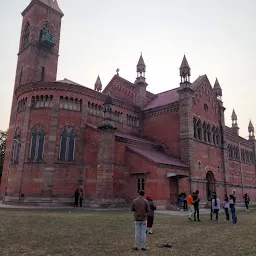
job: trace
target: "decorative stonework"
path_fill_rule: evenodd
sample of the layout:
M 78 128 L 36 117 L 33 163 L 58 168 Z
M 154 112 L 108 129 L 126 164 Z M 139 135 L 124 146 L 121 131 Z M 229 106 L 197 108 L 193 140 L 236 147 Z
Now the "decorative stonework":
M 80 112 L 81 110 L 82 102 L 83 101 L 76 98 L 77 99 L 75 99 L 71 97 L 69 98 L 70 97 L 65 97 L 61 96 L 60 99 L 60 109 L 64 109 L 74 111 Z
M 52 104 L 53 96 L 51 95 L 40 95 L 42 96 L 36 95 L 38 96 L 32 96 L 32 103 L 31 107 L 34 108 L 52 108 Z

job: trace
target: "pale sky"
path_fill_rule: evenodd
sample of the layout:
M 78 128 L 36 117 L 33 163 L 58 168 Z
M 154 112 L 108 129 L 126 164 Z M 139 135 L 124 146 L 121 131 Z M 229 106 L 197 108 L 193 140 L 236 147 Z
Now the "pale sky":
M 58 0 L 59 5 L 65 15 L 62 20 L 59 65 L 57 79 L 67 78 L 93 89 L 98 73 L 105 87 L 119 67 L 121 77 L 134 82 L 136 75 L 136 67 L 141 51 L 147 67 L 146 77 L 149 91 L 157 93 L 178 87 L 180 79 L 179 74 L 179 67 L 185 53 L 190 66 L 193 81 L 200 75 L 207 74 L 212 86 L 217 76 L 223 91 L 223 99 L 226 110 L 226 124 L 230 126 L 231 122 L 231 113 L 234 106 L 238 117 L 238 123 L 240 127 L 240 134 L 244 137 L 248 135 L 247 129 L 250 117 L 256 126 L 256 110 L 255 106 L 256 84 L 255 74 L 256 44 L 256 0 L 216 0 L 212 1 L 208 0 L 156 0 Z M 21 13 L 31 0 L 1 0 L 0 17 L 0 29 L 1 33 L 0 48 L 1 102 L 0 129 L 4 130 L 8 127 L 16 67 L 22 17 Z

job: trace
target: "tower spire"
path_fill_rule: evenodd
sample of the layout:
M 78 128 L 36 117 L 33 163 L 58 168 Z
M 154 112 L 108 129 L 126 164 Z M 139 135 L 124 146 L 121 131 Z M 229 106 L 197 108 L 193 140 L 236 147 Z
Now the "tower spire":
M 141 54 L 137 65 L 137 77 L 144 77 L 145 79 L 146 66 L 144 60 L 142 56 L 142 52 Z
M 98 74 L 98 76 L 95 83 L 94 88 L 94 90 L 101 92 L 102 88 L 102 85 L 101 80 L 99 76 Z
M 250 119 L 248 127 L 249 136 L 249 140 L 255 140 L 254 131 L 254 127 Z
M 239 135 L 239 128 L 237 122 L 237 116 L 233 107 L 232 116 L 231 114 L 232 125 L 232 129 L 235 134 Z
M 217 98 L 217 99 L 221 100 L 222 95 L 222 91 L 221 87 L 217 78 L 216 79 L 214 85 L 213 90 Z
M 191 76 L 190 70 L 191 70 L 187 60 L 185 54 L 184 55 L 180 68 L 179 67 L 180 71 L 181 83 L 188 82 L 190 82 L 190 74 Z

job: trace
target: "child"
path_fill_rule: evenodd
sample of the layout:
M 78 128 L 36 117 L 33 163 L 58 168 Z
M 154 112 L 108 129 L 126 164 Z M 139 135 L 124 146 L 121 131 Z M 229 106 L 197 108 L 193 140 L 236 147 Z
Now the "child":
M 230 195 L 230 199 L 229 203 L 232 216 L 233 225 L 234 224 L 238 223 L 237 222 L 236 210 L 235 205 L 235 199 L 234 195 Z
M 154 203 L 153 199 L 149 196 L 147 196 L 146 199 L 148 202 L 150 211 L 148 212 L 147 217 L 147 227 L 149 230 L 149 234 L 153 234 L 152 228 L 154 220 L 154 212 L 156 209 L 155 203 Z
M 213 213 L 217 214 L 216 215 L 216 221 L 218 221 L 218 216 L 220 208 L 220 199 L 216 197 L 218 196 L 215 194 L 214 195 L 212 201 L 212 205 Z
M 228 197 L 225 193 L 224 198 L 223 207 L 225 211 L 226 217 L 226 221 L 229 221 L 229 206 Z

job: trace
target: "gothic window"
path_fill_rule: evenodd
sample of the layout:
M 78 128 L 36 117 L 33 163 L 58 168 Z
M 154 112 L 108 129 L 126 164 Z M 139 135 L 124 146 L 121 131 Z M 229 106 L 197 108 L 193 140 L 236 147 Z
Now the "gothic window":
M 45 67 L 42 67 L 41 72 L 41 81 L 44 81 L 45 77 Z
M 29 160 L 32 161 L 40 162 L 43 161 L 44 144 L 45 140 L 45 130 L 43 126 L 41 125 L 35 125 L 37 126 L 33 127 L 31 135 L 30 150 Z
M 239 160 L 239 151 L 238 147 L 235 147 L 235 160 Z
M 198 136 L 197 131 L 197 122 L 196 118 L 193 119 L 194 133 L 194 138 L 198 139 L 196 138 L 198 138 L 197 134 Z
M 207 127 L 205 121 L 203 124 L 203 131 L 204 141 L 207 142 Z
M 214 126 L 212 128 L 212 140 L 214 145 L 216 145 L 216 130 Z
M 241 161 L 244 162 L 245 160 L 245 156 L 244 149 L 241 149 Z
M 67 162 L 72 162 L 74 161 L 75 149 L 75 142 L 76 136 L 75 129 L 71 127 L 65 127 L 62 132 L 60 140 L 60 147 L 59 156 L 59 160 Z
M 51 30 L 48 24 L 46 24 L 42 29 L 40 32 L 40 43 L 41 41 L 43 36 L 45 35 L 49 35 L 50 37 L 51 33 Z
M 220 145 L 220 138 L 219 129 L 217 126 L 216 131 L 216 145 Z
M 19 128 L 17 128 L 15 132 L 14 138 L 13 140 L 12 151 L 11 160 L 12 158 L 12 163 L 18 163 L 19 154 L 21 142 L 21 133 Z
M 22 46 L 21 46 L 22 48 L 26 46 L 29 42 L 30 27 L 30 25 L 28 21 L 27 23 L 24 30 L 22 40 Z
M 144 192 L 144 182 L 145 184 L 144 178 L 138 177 L 137 180 L 137 192 L 139 193 L 140 190 L 143 190 Z
M 212 138 L 211 127 L 209 123 L 207 126 L 207 141 L 210 143 L 212 143 Z
M 199 119 L 197 122 L 197 138 L 200 140 L 202 140 L 202 127 L 201 122 Z

